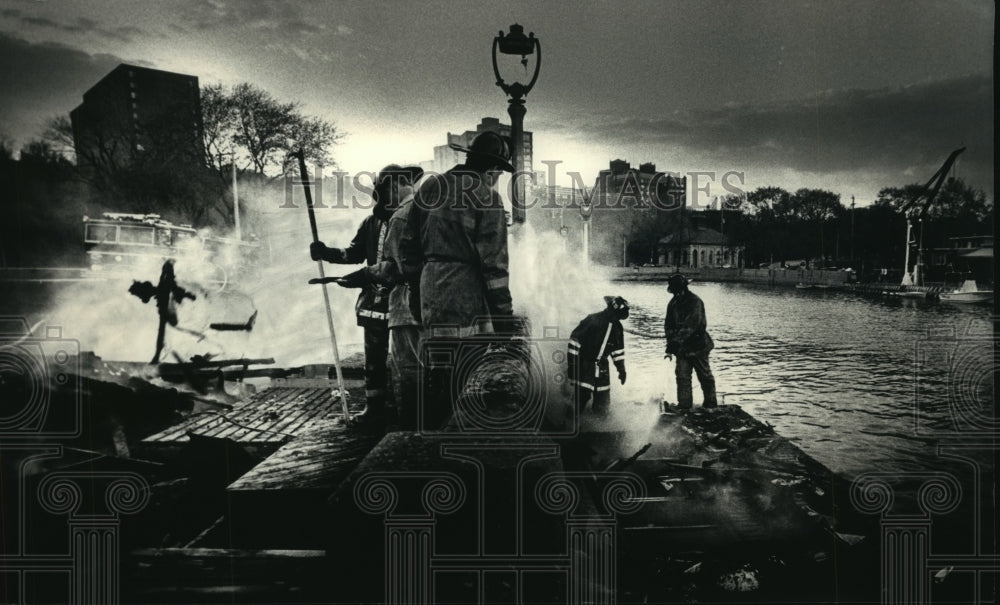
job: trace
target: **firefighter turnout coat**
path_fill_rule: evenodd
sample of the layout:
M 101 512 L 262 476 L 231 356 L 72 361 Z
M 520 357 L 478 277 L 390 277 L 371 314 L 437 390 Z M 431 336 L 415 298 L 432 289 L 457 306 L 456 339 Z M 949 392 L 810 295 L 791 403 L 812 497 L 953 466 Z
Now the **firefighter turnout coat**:
M 706 330 L 707 324 L 704 305 L 701 299 L 688 289 L 673 296 L 667 306 L 664 326 L 667 343 L 666 352 L 670 354 L 685 356 L 692 356 L 707 355 L 714 347 L 714 342 Z
M 374 265 L 382 259 L 384 243 L 387 235 L 387 224 L 374 215 L 369 215 L 362 222 L 355 236 L 347 248 L 329 248 L 324 258 L 327 262 L 342 264 L 358 264 L 363 262 L 369 266 Z M 375 282 L 375 280 L 365 279 L 355 307 L 358 326 L 369 327 L 386 326 L 389 288 Z
M 568 367 L 571 385 L 576 385 L 585 390 L 600 392 L 610 390 L 610 380 L 608 358 L 612 360 L 620 374 L 625 371 L 623 327 L 611 309 L 589 315 L 581 321 L 571 334 L 568 350 Z
M 389 220 L 387 232 L 380 261 L 366 269 L 366 275 L 376 285 L 391 288 L 388 298 L 388 328 L 421 325 L 412 315 L 409 304 L 410 290 L 409 285 L 404 278 L 404 269 L 401 262 L 399 248 L 405 226 L 413 205 L 413 195 L 405 198 Z
M 506 217 L 500 196 L 481 176 L 459 165 L 444 174 L 425 179 L 415 196 L 414 205 L 407 218 L 407 224 L 400 246 L 403 267 L 408 271 L 413 296 L 419 297 L 419 317 L 425 330 L 433 327 L 435 335 L 461 337 L 494 332 L 491 317 L 508 316 L 513 312 L 508 282 L 508 257 Z

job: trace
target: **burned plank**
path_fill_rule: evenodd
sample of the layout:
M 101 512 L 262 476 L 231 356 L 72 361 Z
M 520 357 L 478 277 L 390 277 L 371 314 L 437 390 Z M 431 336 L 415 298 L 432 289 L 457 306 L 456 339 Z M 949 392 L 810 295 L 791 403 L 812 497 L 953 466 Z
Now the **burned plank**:
M 239 491 L 296 489 L 318 489 L 330 493 L 339 483 L 379 441 L 381 437 L 342 428 L 315 433 L 288 443 L 228 487 L 229 492 Z
M 302 436 L 284 445 L 255 467 L 227 487 L 233 531 L 239 538 L 241 546 L 274 545 L 297 547 L 322 545 L 322 528 L 326 526 L 329 516 L 325 501 L 343 479 L 352 471 L 378 442 L 379 436 L 346 429 L 333 423 L 323 423 L 320 430 L 304 430 Z
M 235 406 L 233 410 L 224 413 L 216 411 L 198 413 L 179 424 L 146 438 L 144 444 L 166 444 L 187 442 L 189 432 L 207 437 L 224 438 L 246 443 L 281 443 L 315 419 L 322 418 L 337 407 L 328 388 L 271 387 L 254 395 L 248 400 Z
M 193 362 L 171 363 L 163 363 L 159 365 L 161 372 L 165 369 L 169 370 L 178 369 L 190 369 L 219 368 L 231 366 L 266 365 L 275 364 L 274 358 L 234 358 L 236 359 L 214 360 L 208 360 Z

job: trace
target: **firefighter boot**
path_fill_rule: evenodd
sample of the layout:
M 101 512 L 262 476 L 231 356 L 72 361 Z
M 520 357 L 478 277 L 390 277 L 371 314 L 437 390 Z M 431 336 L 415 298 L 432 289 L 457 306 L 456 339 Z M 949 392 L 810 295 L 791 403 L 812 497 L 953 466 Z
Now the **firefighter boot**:
M 610 401 L 610 391 L 596 391 L 593 398 L 592 409 L 593 414 L 599 418 L 605 418 L 608 416 Z
M 675 376 L 677 388 L 678 408 L 682 410 L 686 410 L 691 409 L 693 405 L 692 384 L 692 366 L 689 360 L 685 356 L 677 355 L 675 363 Z
M 716 387 L 714 379 L 703 380 L 701 384 L 704 397 L 703 408 L 714 408 L 718 406 L 717 400 Z
M 361 430 L 376 432 L 380 432 L 385 430 L 387 421 L 387 413 L 384 399 L 371 399 L 367 401 L 365 410 L 352 418 L 352 425 Z
M 693 405 L 692 384 L 690 376 L 685 377 L 677 376 L 677 388 L 678 408 L 684 410 L 691 409 Z

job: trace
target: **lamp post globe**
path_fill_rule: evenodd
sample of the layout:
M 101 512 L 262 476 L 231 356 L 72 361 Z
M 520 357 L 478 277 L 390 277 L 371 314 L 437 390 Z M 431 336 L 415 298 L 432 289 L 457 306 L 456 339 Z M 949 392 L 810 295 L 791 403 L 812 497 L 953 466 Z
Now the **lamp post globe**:
M 525 36 L 523 26 L 513 23 L 507 33 L 499 31 L 493 42 L 492 53 L 492 63 L 497 86 L 501 88 L 508 97 L 508 113 L 511 119 L 511 132 L 512 164 L 516 170 L 513 176 L 512 198 L 513 222 L 516 224 L 525 222 L 526 216 L 524 179 L 526 175 L 524 164 L 523 120 L 526 111 L 524 98 L 533 87 L 538 77 L 541 59 L 540 43 L 532 32 Z M 520 56 L 522 65 L 527 69 L 529 55 L 535 56 L 532 76 L 526 84 L 516 81 L 509 83 L 501 76 L 498 60 L 498 54 Z

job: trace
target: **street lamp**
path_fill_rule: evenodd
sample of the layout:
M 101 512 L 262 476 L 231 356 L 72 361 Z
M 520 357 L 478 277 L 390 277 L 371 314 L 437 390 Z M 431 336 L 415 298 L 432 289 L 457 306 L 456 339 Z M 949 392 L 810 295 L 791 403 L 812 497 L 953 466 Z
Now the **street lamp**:
M 523 26 L 514 23 L 506 35 L 502 31 L 494 38 L 492 50 L 492 63 L 497 85 L 510 97 L 508 110 L 511 120 L 512 163 L 515 168 L 512 206 L 514 223 L 524 223 L 526 216 L 524 202 L 525 201 L 524 180 L 523 118 L 526 112 L 524 98 L 534 85 L 538 76 L 540 65 L 540 44 L 533 32 L 525 36 Z M 521 65 L 527 68 L 527 55 L 535 54 L 534 73 L 526 85 L 516 81 L 508 85 L 501 76 L 497 59 L 498 49 L 501 54 L 521 56 Z

